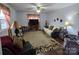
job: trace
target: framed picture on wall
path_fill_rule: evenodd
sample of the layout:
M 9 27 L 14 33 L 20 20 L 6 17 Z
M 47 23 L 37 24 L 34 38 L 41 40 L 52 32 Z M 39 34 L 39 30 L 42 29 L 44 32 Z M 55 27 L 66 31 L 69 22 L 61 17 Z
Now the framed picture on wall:
M 59 18 L 57 18 L 57 21 L 59 21 Z
M 60 22 L 62 22 L 62 19 L 60 19 Z
M 55 22 L 56 22 L 55 18 L 54 21 Z

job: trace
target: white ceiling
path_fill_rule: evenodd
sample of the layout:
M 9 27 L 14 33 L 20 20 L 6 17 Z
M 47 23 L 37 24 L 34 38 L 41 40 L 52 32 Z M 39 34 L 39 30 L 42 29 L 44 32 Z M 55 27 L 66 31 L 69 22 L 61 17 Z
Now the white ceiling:
M 25 12 L 23 11 L 27 12 L 26 11 L 30 12 L 31 11 L 35 11 L 33 8 L 35 7 L 32 7 L 38 4 L 34 3 L 10 3 L 11 6 L 17 11 L 21 11 Z M 46 8 L 42 11 L 49 12 L 47 11 L 52 11 L 63 8 L 67 7 L 73 4 L 74 3 L 39 3 L 44 7 Z

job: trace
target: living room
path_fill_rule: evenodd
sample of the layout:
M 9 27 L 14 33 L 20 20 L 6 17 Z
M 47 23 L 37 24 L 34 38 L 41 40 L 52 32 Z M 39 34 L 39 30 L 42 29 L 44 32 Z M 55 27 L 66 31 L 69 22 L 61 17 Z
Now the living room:
M 2 3 L 4 4 L 0 4 L 0 43 L 1 41 L 0 45 L 3 46 L 0 48 L 1 54 L 6 55 L 11 55 L 9 54 L 14 55 L 78 55 L 79 53 L 79 25 L 78 27 L 79 21 L 79 11 L 78 13 L 79 8 L 79 4 L 77 3 Z M 19 31 L 21 30 L 21 32 L 17 32 Z M 6 20 L 6 21 L 3 20 L 7 19 Z

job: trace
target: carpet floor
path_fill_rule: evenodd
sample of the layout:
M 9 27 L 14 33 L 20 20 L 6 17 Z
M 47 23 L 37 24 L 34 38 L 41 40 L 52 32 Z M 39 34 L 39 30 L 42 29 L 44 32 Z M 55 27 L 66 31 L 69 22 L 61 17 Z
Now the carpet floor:
M 29 41 L 32 45 L 32 46 L 36 48 L 37 47 L 48 45 L 49 45 L 53 42 L 51 40 L 52 38 L 51 38 L 46 35 L 44 35 L 46 34 L 41 31 L 35 31 L 33 32 L 26 32 L 24 35 L 24 39 L 25 41 Z M 53 39 L 53 40 L 54 40 L 55 39 Z

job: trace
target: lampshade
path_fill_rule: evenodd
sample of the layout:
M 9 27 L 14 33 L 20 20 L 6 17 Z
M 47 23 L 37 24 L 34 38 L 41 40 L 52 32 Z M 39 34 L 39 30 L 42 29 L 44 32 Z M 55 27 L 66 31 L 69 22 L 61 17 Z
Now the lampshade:
M 14 26 L 14 22 L 13 22 L 10 28 L 11 30 Z
M 69 24 L 68 20 L 67 22 L 66 20 L 65 25 L 68 26 Z

